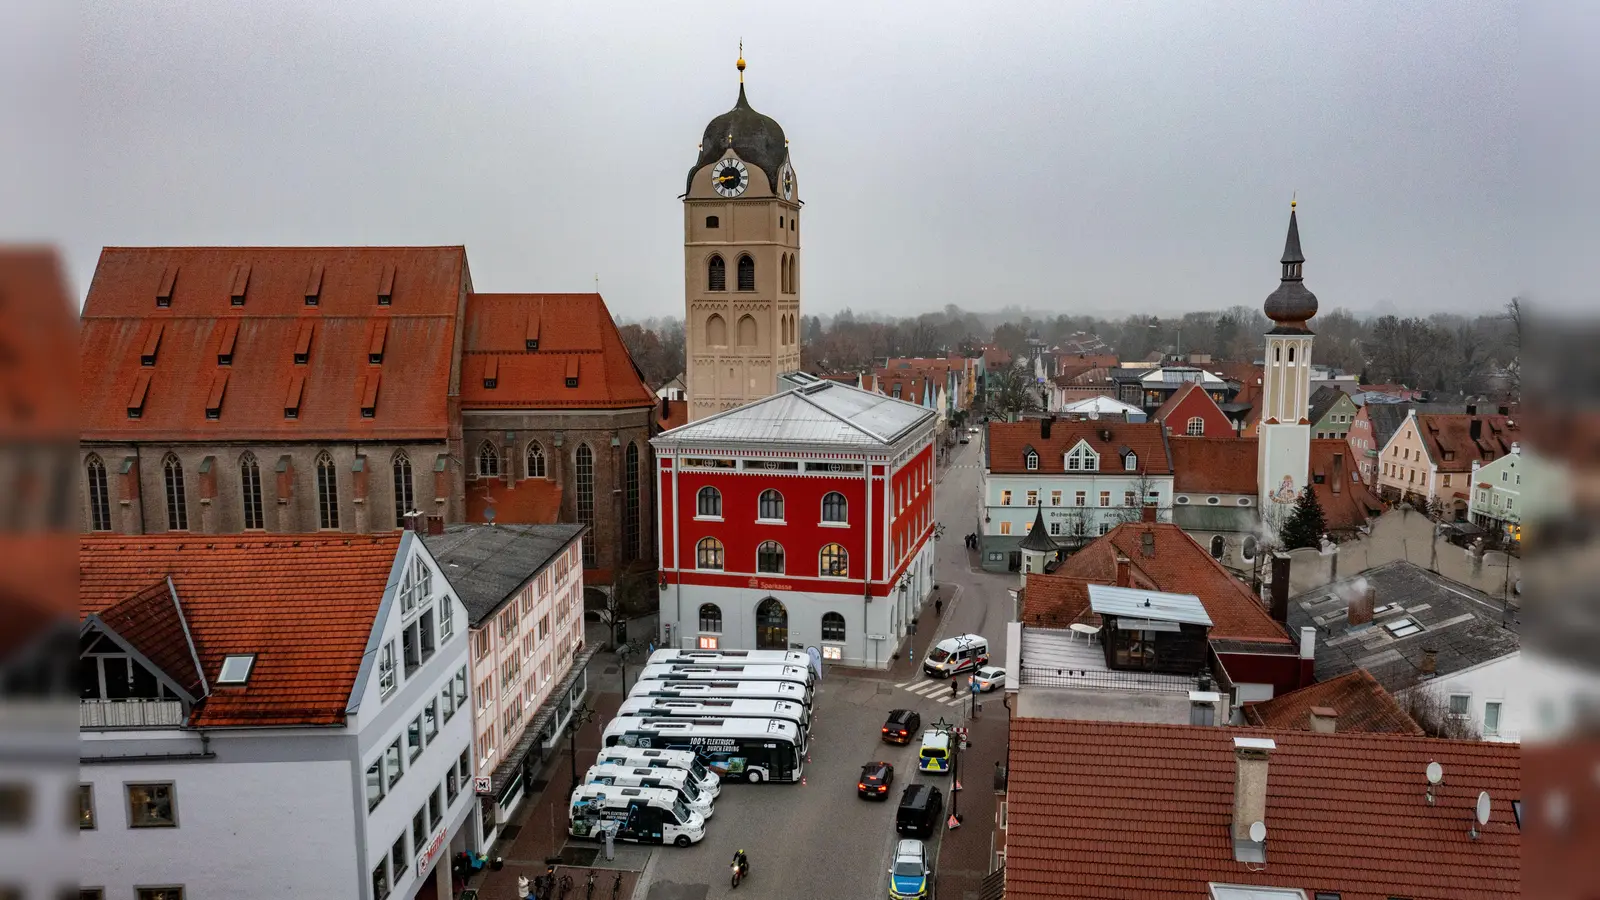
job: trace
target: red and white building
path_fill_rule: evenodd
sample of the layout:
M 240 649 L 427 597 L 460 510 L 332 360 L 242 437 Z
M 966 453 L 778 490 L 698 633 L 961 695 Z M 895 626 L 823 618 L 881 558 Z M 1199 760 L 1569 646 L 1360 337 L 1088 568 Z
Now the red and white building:
M 658 460 L 661 641 L 665 647 L 724 649 L 818 649 L 823 658 L 855 666 L 886 667 L 907 632 L 908 622 L 933 588 L 935 411 L 843 384 L 820 380 L 674 429 L 652 439 Z

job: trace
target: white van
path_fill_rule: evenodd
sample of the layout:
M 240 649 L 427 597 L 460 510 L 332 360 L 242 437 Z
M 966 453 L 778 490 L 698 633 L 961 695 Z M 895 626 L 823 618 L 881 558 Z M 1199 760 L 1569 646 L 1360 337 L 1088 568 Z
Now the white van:
M 684 848 L 705 838 L 706 819 L 701 815 L 691 810 L 679 799 L 676 790 L 620 787 L 585 783 L 572 792 L 569 807 L 569 834 L 577 838 L 602 839 L 605 822 L 617 822 L 616 840 L 655 844 L 671 844 Z
M 700 762 L 696 753 L 688 750 L 645 749 L 617 746 L 602 749 L 597 759 L 597 764 L 614 764 L 632 767 L 646 767 L 685 771 L 689 773 L 702 793 L 714 798 L 720 794 L 720 777 Z
M 691 775 L 683 770 L 646 767 L 635 767 L 606 763 L 600 763 L 589 768 L 584 779 L 585 783 L 635 787 L 660 788 L 676 791 L 679 799 L 693 811 L 709 819 L 714 815 L 714 804 L 712 798 L 700 791 Z
M 925 658 L 923 666 L 925 673 L 933 677 L 949 678 L 964 671 L 975 670 L 989 662 L 989 645 L 984 637 L 973 634 L 966 634 L 945 639 L 937 643 Z

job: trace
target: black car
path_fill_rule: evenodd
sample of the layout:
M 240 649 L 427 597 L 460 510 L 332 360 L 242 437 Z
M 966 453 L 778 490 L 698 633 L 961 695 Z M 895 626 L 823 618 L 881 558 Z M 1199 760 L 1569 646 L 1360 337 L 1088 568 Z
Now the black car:
M 905 709 L 895 709 L 890 712 L 881 732 L 883 742 L 905 745 L 910 743 L 921 732 L 921 717 L 916 711 Z
M 890 787 L 894 779 L 894 766 L 885 760 L 863 764 L 857 786 L 858 794 L 869 799 L 888 799 Z
M 926 839 L 938 829 L 942 813 L 942 794 L 936 787 L 923 783 L 912 783 L 905 788 L 896 815 L 896 832 Z

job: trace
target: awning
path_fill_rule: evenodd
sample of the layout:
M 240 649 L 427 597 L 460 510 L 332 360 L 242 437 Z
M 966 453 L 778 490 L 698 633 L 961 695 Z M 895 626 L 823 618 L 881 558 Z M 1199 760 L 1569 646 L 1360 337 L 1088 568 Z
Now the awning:
M 499 797 L 503 789 L 521 772 L 523 760 L 539 740 L 545 728 L 556 715 L 561 701 L 570 691 L 598 649 L 598 645 L 591 645 L 579 651 L 565 679 L 532 716 L 516 745 L 502 757 L 502 762 L 494 769 L 490 786 L 495 797 Z

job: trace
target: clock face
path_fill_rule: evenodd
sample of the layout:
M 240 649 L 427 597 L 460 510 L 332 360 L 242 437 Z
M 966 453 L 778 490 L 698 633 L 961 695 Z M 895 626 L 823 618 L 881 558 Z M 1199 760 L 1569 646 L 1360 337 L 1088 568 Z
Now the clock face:
M 794 174 L 789 164 L 785 162 L 780 177 L 782 194 L 785 200 L 792 200 L 794 193 Z
M 736 197 L 742 194 L 748 186 L 749 178 L 747 167 L 737 159 L 729 158 L 717 163 L 711 174 L 713 186 L 720 195 L 726 197 Z

